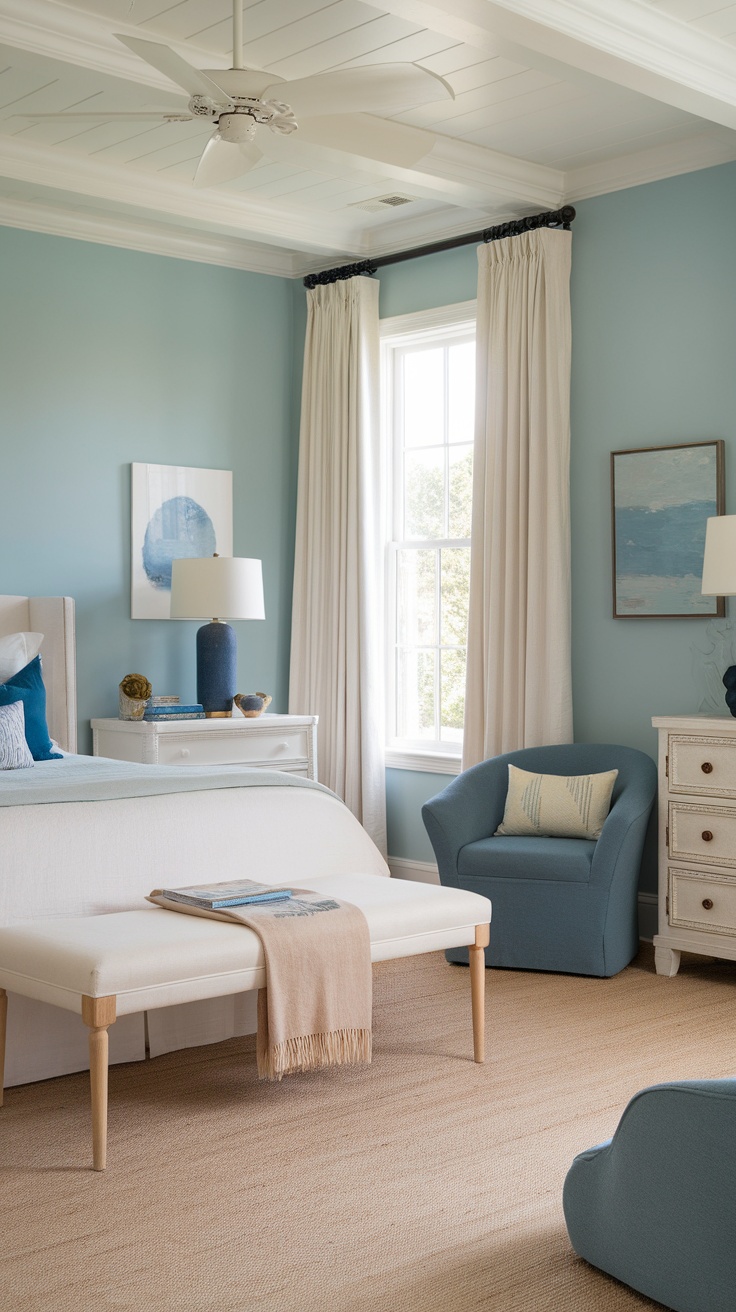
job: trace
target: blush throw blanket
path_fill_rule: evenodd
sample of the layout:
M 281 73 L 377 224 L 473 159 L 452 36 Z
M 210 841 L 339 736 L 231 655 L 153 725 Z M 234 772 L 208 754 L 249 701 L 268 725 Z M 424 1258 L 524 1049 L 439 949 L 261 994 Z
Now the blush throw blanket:
M 285 901 L 210 911 L 165 899 L 160 889 L 152 891 L 148 900 L 173 911 L 241 923 L 256 932 L 263 946 L 266 969 L 266 986 L 258 994 L 257 1066 L 260 1079 L 280 1080 L 284 1075 L 334 1065 L 370 1063 L 372 1052 L 372 978 L 369 926 L 359 907 L 309 890 L 294 890 L 294 896 Z

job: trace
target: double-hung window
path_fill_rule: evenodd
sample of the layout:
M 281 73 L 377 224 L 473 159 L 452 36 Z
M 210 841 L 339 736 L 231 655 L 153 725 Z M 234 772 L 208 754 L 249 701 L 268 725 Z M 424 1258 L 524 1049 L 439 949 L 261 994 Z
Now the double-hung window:
M 386 587 L 387 687 L 387 763 L 418 769 L 457 771 L 462 750 L 469 581 L 475 379 L 475 302 L 382 322 L 382 393 L 388 488 Z

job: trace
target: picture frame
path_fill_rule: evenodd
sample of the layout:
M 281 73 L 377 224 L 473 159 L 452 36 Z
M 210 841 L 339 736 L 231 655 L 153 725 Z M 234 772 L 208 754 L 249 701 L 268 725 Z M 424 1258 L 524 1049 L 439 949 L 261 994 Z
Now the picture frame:
M 233 500 L 231 471 L 188 467 L 131 463 L 131 619 L 170 619 L 171 562 L 176 558 L 233 555 Z
M 725 513 L 724 440 L 707 441 L 623 450 L 611 452 L 612 564 L 613 618 L 713 618 L 725 616 L 725 598 L 703 596 L 700 590 L 707 518 Z

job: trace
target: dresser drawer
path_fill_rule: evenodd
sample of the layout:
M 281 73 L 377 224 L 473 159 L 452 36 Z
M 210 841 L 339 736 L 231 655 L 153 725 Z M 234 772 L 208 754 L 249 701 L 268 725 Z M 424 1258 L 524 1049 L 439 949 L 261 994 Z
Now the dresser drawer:
M 671 858 L 688 862 L 696 861 L 698 865 L 736 866 L 736 809 L 690 804 L 671 801 L 669 807 L 669 854 Z
M 736 797 L 736 742 L 735 738 L 670 734 L 668 743 L 670 791 L 713 796 Z
M 736 866 L 736 811 L 725 807 L 708 807 L 682 802 L 669 802 L 669 854 L 673 861 L 695 861 L 700 866 Z
M 211 730 L 201 730 L 160 737 L 158 747 L 158 763 L 172 765 L 237 764 L 265 765 L 275 768 L 297 761 L 302 762 L 308 759 L 308 729 L 295 728 L 276 730 L 270 728 L 266 730 L 236 732 Z
M 682 870 L 669 868 L 669 924 L 674 927 L 689 928 L 736 936 L 736 878 L 695 870 Z

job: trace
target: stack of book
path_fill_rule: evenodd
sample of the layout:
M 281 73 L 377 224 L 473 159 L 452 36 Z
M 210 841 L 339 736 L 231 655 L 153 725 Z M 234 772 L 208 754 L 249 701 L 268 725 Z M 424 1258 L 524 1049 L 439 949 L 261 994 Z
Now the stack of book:
M 143 718 L 146 722 L 156 721 L 160 722 L 174 720 L 188 720 L 205 718 L 202 704 L 181 704 L 178 697 L 170 696 L 158 696 L 150 698 L 145 710 Z
M 205 885 L 161 890 L 159 895 L 170 901 L 208 910 L 244 905 L 281 901 L 289 899 L 293 896 L 291 889 L 277 888 L 246 879 Z

